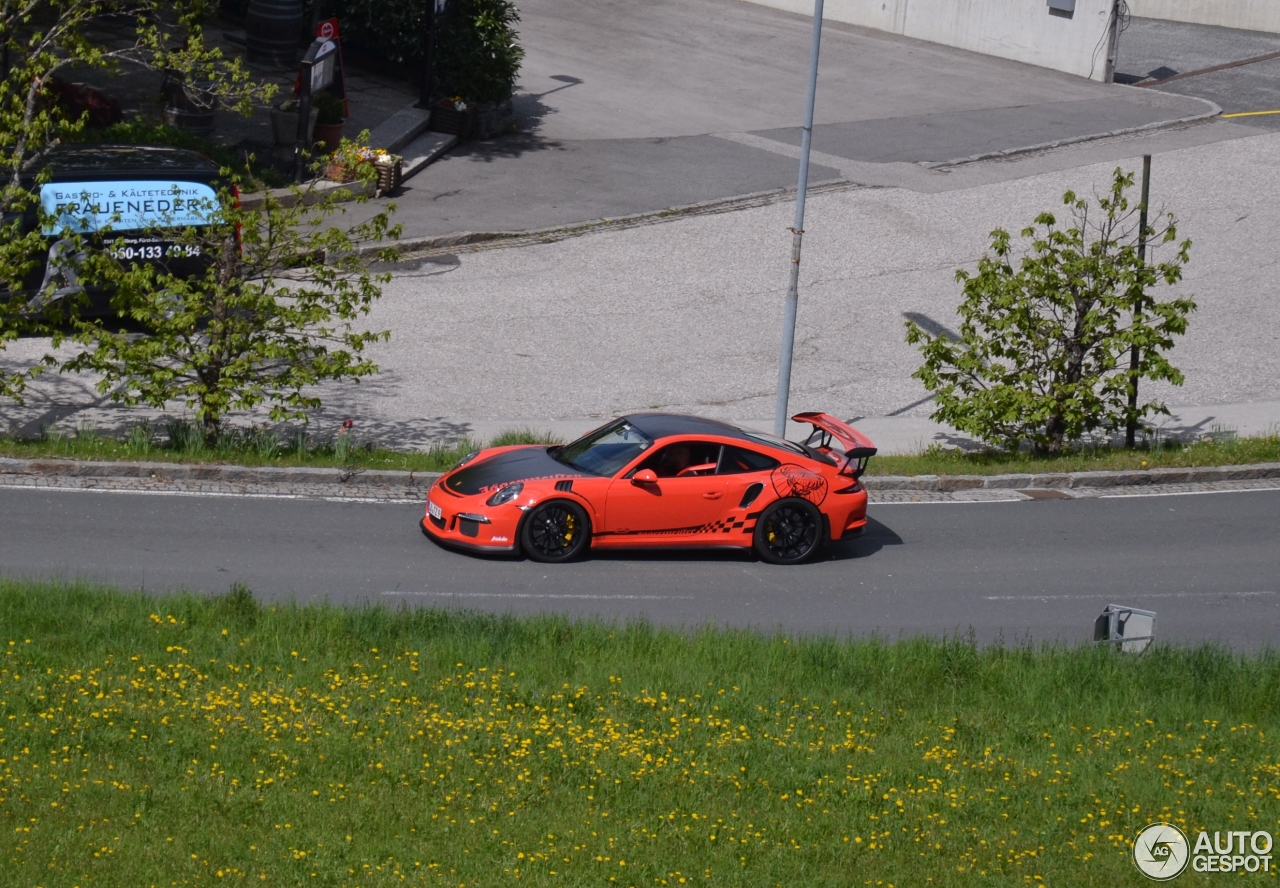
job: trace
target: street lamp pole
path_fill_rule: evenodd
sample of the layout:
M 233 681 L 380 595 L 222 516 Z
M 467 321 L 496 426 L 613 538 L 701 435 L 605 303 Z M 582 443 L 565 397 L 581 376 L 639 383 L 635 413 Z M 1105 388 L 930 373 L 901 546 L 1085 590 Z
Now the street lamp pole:
M 813 122 L 824 0 L 815 0 L 810 65 L 804 125 L 802 131 L 801 151 L 795 222 L 792 229 L 793 237 L 789 287 L 786 299 L 774 428 L 774 433 L 781 438 L 785 435 L 798 301 L 798 283 Z

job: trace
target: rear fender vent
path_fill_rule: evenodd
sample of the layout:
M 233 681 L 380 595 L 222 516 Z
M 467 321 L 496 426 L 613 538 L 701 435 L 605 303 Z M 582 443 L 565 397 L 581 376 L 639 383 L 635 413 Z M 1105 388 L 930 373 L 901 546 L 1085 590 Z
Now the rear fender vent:
M 573 480 L 560 480 L 554 485 L 555 489 L 560 492 L 572 492 Z
M 762 483 L 758 482 L 753 484 L 745 491 L 738 508 L 744 509 L 750 506 L 758 497 L 762 492 L 764 487 Z

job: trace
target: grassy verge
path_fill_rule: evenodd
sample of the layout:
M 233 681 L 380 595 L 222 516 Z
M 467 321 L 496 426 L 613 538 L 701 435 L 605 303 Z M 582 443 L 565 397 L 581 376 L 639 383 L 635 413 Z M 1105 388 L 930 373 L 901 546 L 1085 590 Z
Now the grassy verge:
M 215 448 L 206 447 L 190 423 L 174 419 L 161 427 L 138 425 L 123 439 L 104 437 L 89 429 L 66 435 L 50 434 L 36 441 L 0 437 L 0 456 L 27 458 L 57 457 L 93 460 L 147 460 L 189 462 L 218 462 L 252 465 L 351 467 L 441 472 L 453 466 L 463 455 L 483 445 L 469 438 L 421 451 L 394 451 L 343 433 L 325 439 L 301 431 L 287 438 L 272 430 L 259 428 L 231 430 Z M 1107 447 L 1081 449 L 1053 459 L 1037 458 L 1028 453 L 970 452 L 932 448 L 918 455 L 878 456 L 870 461 L 868 475 L 943 475 L 1066 472 L 1248 464 L 1280 461 L 1280 435 L 1243 438 L 1228 436 L 1191 443 L 1165 442 L 1131 451 Z M 528 428 L 504 430 L 487 446 L 534 443 L 564 443 L 557 437 Z
M 1101 649 L 978 648 L 966 641 L 845 642 L 713 631 L 682 634 L 650 628 L 414 610 L 261 607 L 242 589 L 220 599 L 153 598 L 86 587 L 0 581 L 0 884 L 9 885 L 600 885 L 1145 885 L 1129 859 L 1129 841 L 1147 823 L 1165 818 L 1190 829 L 1280 830 L 1280 656 L 1242 656 L 1214 648 L 1157 648 L 1137 658 Z
M 1053 458 L 1037 458 L 1030 453 L 970 452 L 932 448 L 919 455 L 875 457 L 870 463 L 868 475 L 910 475 L 933 474 L 941 475 L 1069 472 L 1250 464 L 1280 461 L 1280 435 L 1240 438 L 1233 436 L 1202 440 L 1192 443 L 1166 442 L 1133 450 L 1108 447 L 1084 448 Z
M 230 429 L 214 447 L 206 446 L 193 424 L 181 420 L 167 422 L 164 427 L 138 425 L 124 438 L 105 437 L 88 428 L 69 434 L 50 433 L 37 440 L 0 437 L 0 456 L 29 459 L 54 457 L 86 460 L 147 461 L 198 463 L 230 463 L 252 466 L 296 466 L 382 469 L 427 472 L 448 470 L 466 454 L 482 447 L 532 443 L 560 443 L 555 437 L 528 429 L 508 429 L 484 444 L 468 438 L 434 446 L 424 451 L 398 451 L 360 440 L 357 434 L 342 432 L 330 437 L 314 436 L 300 430 L 288 438 L 273 430 L 261 428 Z

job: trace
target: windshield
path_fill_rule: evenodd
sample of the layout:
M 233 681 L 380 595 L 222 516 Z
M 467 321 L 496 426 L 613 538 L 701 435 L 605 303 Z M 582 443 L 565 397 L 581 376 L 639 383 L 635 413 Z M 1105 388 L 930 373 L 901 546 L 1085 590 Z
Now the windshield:
M 577 469 L 599 475 L 609 476 L 614 474 L 651 446 L 653 441 L 628 422 L 619 419 L 559 449 L 555 456 L 558 461 Z

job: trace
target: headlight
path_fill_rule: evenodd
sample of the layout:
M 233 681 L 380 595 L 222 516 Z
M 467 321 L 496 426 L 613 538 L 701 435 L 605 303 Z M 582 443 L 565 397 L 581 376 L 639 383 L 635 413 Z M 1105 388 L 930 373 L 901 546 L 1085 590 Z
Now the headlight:
M 516 482 L 505 485 L 488 498 L 486 502 L 488 506 L 496 506 L 509 502 L 521 493 L 523 486 L 522 482 Z
M 466 455 L 455 465 L 451 471 L 460 468 L 465 465 L 473 459 L 479 454 L 479 451 L 473 451 Z

